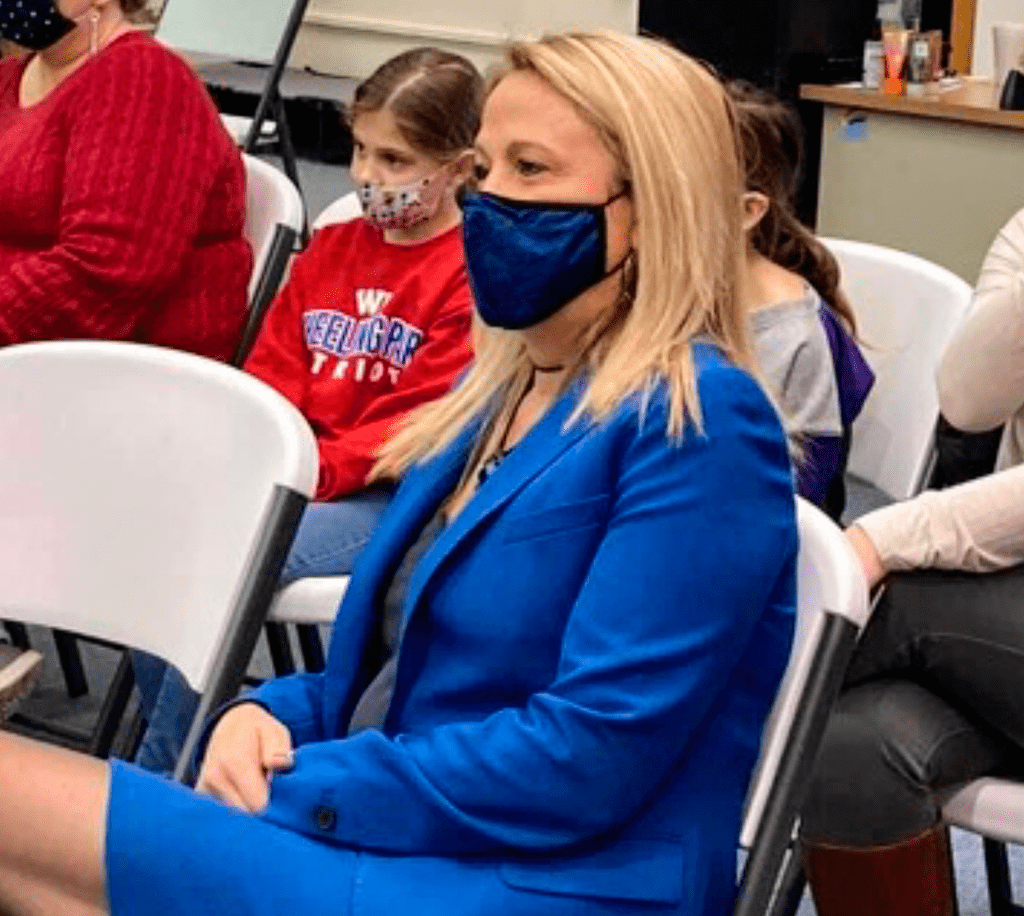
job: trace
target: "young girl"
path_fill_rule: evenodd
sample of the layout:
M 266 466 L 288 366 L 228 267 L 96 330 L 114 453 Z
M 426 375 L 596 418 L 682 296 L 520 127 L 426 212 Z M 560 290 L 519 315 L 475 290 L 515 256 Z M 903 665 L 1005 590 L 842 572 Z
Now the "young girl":
M 795 216 L 792 205 L 802 156 L 802 127 L 796 114 L 772 94 L 737 81 L 728 87 L 736 109 L 745 165 L 744 226 L 747 238 L 746 263 L 740 295 L 752 317 L 755 347 L 762 372 L 800 440 L 803 454 L 797 472 L 797 492 L 839 520 L 845 505 L 844 475 L 849 446 L 850 428 L 871 389 L 874 377 L 853 339 L 857 325 L 852 308 L 839 288 L 839 267 L 834 257 Z
M 424 47 L 406 52 L 384 64 L 356 90 L 351 116 L 354 150 L 351 170 L 364 208 L 364 218 L 322 229 L 295 264 L 289 282 L 270 310 L 245 368 L 284 394 L 303 412 L 317 435 L 321 463 L 317 499 L 307 510 L 283 578 L 347 574 L 388 499 L 380 486 L 366 490 L 366 480 L 380 447 L 410 410 L 447 392 L 472 357 L 470 334 L 472 307 L 464 266 L 457 192 L 472 172 L 472 145 L 479 123 L 483 82 L 468 59 Z
M 364 209 L 364 218 L 322 229 L 295 263 L 289 281 L 269 311 L 245 368 L 290 399 L 308 420 L 317 437 L 320 456 L 319 501 L 308 505 L 281 580 L 347 574 L 378 522 L 393 491 L 389 482 L 366 486 L 377 452 L 411 410 L 446 393 L 471 359 L 471 301 L 465 270 L 456 193 L 472 172 L 472 144 L 478 128 L 483 88 L 479 74 L 467 59 L 438 50 L 421 47 L 387 61 L 356 90 L 350 118 L 354 142 L 352 170 Z M 198 702 L 183 680 L 157 660 L 136 658 L 136 676 L 149 726 L 136 760 L 156 772 L 172 770 Z

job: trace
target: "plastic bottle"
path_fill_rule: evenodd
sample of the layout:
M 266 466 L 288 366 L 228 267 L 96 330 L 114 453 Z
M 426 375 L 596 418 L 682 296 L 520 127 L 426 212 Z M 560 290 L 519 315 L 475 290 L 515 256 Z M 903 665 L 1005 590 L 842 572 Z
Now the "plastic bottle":
M 865 42 L 863 62 L 863 85 L 865 89 L 877 90 L 881 89 L 885 73 L 884 45 L 882 39 L 882 28 L 880 20 L 876 20 L 875 27 L 871 38 Z
M 925 95 L 932 76 L 932 43 L 930 37 L 920 30 L 920 20 L 917 20 L 909 41 L 906 92 L 908 96 L 915 96 L 919 97 Z

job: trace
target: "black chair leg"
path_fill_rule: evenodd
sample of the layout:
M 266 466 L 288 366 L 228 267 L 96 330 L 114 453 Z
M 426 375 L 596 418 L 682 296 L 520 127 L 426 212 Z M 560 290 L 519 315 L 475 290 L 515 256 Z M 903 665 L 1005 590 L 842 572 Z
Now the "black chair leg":
M 286 628 L 283 624 L 268 622 L 264 628 L 274 670 L 277 677 L 295 673 L 296 668 Z
M 315 624 L 298 624 L 296 628 L 305 670 L 311 673 L 318 673 L 323 671 L 325 667 L 325 658 L 318 628 Z
M 5 621 L 4 626 L 10 638 L 12 645 L 23 650 L 30 648 L 27 628 L 24 624 L 11 621 Z
M 76 638 L 73 634 L 62 630 L 53 630 L 53 636 L 59 661 L 65 680 L 69 697 L 73 699 L 86 695 L 89 691 L 89 687 Z
M 802 901 L 807 885 L 807 881 L 803 866 L 802 850 L 799 843 L 794 843 L 781 873 L 775 899 L 774 899 L 769 916 L 795 916 Z
M 91 755 L 104 759 L 108 758 L 132 694 L 135 682 L 133 669 L 129 652 L 125 651 L 122 655 L 101 709 L 90 742 L 88 751 Z
M 992 916 L 1021 916 L 1024 912 L 1024 908 L 1015 904 L 1012 899 L 1012 890 L 1007 845 L 1003 842 L 985 837 L 983 841 L 991 911 Z

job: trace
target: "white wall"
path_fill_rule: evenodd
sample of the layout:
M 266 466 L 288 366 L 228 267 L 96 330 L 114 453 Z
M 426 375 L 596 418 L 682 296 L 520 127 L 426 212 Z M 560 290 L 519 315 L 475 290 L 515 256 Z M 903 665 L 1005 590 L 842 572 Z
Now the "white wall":
M 998 22 L 1013 22 L 1024 23 L 1024 0 L 979 0 L 976 10 L 972 70 L 972 74 L 991 77 L 994 71 L 993 52 L 992 25 Z
M 510 39 L 572 29 L 605 28 L 634 33 L 637 29 L 639 0 L 429 0 L 312 0 L 293 57 L 293 65 L 344 76 L 365 77 L 387 58 L 416 45 L 433 44 L 466 55 L 482 68 L 495 60 L 502 46 Z

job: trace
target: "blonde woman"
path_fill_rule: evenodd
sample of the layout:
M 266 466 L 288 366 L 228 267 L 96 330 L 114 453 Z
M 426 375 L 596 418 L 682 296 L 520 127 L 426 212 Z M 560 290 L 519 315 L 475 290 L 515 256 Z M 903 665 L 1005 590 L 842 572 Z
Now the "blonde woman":
M 206 748 L 198 795 L 124 764 L 105 764 L 0 735 L 0 909 L 11 913 L 230 914 L 721 914 L 731 909 L 741 805 L 764 721 L 788 655 L 792 632 L 797 542 L 787 444 L 768 400 L 746 370 L 752 361 L 735 290 L 740 256 L 740 176 L 730 104 L 716 79 L 684 56 L 643 38 L 559 36 L 512 47 L 490 88 L 477 148 L 481 192 L 465 202 L 466 255 L 481 319 L 479 361 L 455 393 L 422 409 L 385 451 L 381 468 L 406 478 L 356 568 L 336 627 L 327 672 L 273 681 L 220 713 Z

